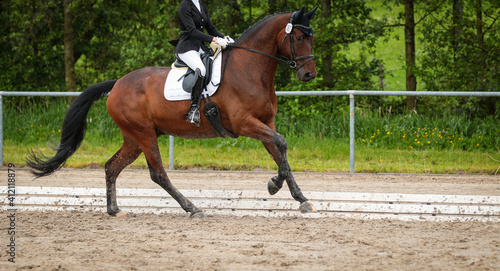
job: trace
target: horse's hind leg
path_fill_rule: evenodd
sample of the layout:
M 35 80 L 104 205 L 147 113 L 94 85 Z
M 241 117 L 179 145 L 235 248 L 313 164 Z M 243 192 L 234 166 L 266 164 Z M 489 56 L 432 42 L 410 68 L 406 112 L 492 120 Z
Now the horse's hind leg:
M 145 155 L 147 160 L 150 173 L 152 180 L 159 185 L 169 193 L 181 206 L 185 211 L 191 213 L 190 217 L 195 218 L 201 218 L 205 217 L 203 211 L 199 209 L 173 186 L 166 173 L 164 169 L 156 137 L 150 137 L 143 140 L 140 145 Z
M 106 182 L 107 208 L 107 213 L 111 215 L 124 216 L 125 212 L 121 212 L 117 204 L 116 193 L 116 180 L 118 176 L 124 168 L 136 160 L 137 158 L 142 152 L 141 150 L 134 142 L 124 135 L 124 142 L 122 146 L 115 155 L 110 158 L 105 164 Z

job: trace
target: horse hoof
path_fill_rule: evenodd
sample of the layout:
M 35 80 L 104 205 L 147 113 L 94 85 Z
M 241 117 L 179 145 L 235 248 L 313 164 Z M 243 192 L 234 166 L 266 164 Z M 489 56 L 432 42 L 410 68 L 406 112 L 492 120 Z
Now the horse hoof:
M 270 195 L 272 195 L 276 194 L 280 189 L 280 187 L 279 187 L 274 183 L 272 179 L 268 182 L 268 193 L 269 191 Z
M 120 211 L 114 215 L 115 217 L 122 218 L 128 217 L 128 214 L 124 211 Z
M 317 210 L 310 201 L 306 201 L 306 202 L 301 203 L 299 208 L 301 212 L 302 213 L 306 213 L 317 212 Z
M 206 217 L 203 211 L 199 211 L 199 212 L 192 213 L 190 216 L 191 219 L 202 219 Z

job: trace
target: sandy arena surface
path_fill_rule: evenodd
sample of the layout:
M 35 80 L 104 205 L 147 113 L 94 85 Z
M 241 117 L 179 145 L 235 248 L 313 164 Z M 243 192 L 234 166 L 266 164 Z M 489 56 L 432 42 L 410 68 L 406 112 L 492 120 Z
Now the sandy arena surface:
M 2 254 L 0 270 L 241 270 L 488 270 L 500 270 L 500 223 L 488 222 L 408 222 L 378 219 L 371 220 L 349 219 L 336 217 L 316 219 L 296 217 L 286 218 L 211 216 L 203 220 L 189 219 L 187 215 L 173 215 L 133 214 L 127 218 L 116 218 L 97 212 L 16 212 L 16 263 L 9 262 L 5 249 L 9 243 L 7 211 L 2 211 L 0 215 Z M 295 173 L 296 180 L 304 191 L 322 191 L 486 195 L 500 195 L 500 176 L 355 174 Z M 267 181 L 276 173 L 266 172 L 173 171 L 168 174 L 178 189 L 244 189 L 266 190 Z M 42 186 L 105 187 L 104 170 L 79 170 L 64 169 L 49 177 L 33 180 L 26 170 L 17 170 L 16 186 Z M 125 170 L 118 180 L 117 188 L 159 188 L 149 178 L 149 172 L 142 170 Z

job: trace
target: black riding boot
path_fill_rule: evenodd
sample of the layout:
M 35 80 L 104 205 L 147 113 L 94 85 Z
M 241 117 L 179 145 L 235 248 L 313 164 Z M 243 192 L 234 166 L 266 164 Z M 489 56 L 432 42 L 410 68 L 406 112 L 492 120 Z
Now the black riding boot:
M 197 127 L 201 126 L 200 125 L 200 114 L 199 109 L 203 87 L 202 85 L 203 77 L 202 77 L 199 69 L 197 69 L 195 73 L 196 77 L 197 75 L 197 80 L 192 90 L 191 95 L 191 101 L 190 110 L 187 116 L 187 121 Z

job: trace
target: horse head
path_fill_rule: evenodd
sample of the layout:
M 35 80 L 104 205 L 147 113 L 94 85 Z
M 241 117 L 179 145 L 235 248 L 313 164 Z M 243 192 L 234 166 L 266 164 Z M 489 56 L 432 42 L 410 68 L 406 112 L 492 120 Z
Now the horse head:
M 305 14 L 304 7 L 298 11 L 294 12 L 290 15 L 289 22 L 284 30 L 280 32 L 277 38 L 280 45 L 279 50 L 282 57 L 289 59 L 290 68 L 296 69 L 298 79 L 305 82 L 312 80 L 316 77 L 316 71 L 312 49 L 314 37 L 312 28 L 310 25 L 310 21 L 314 15 L 318 7 L 306 13 Z

